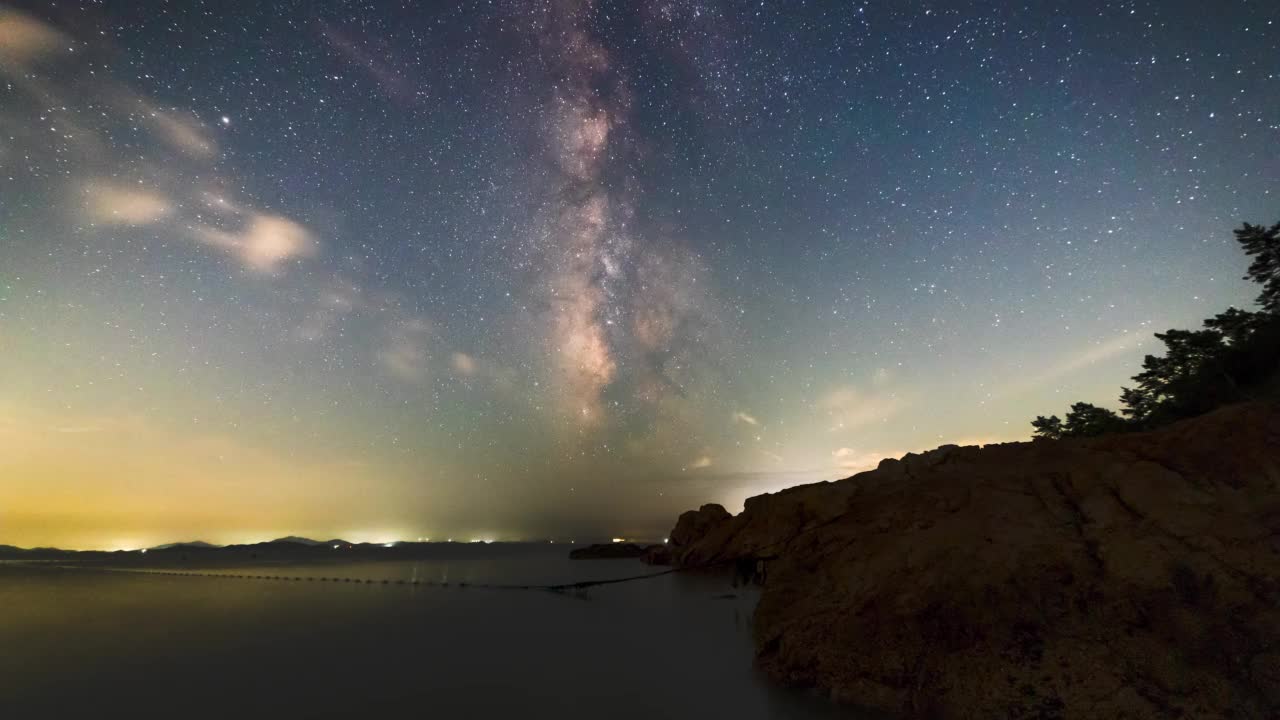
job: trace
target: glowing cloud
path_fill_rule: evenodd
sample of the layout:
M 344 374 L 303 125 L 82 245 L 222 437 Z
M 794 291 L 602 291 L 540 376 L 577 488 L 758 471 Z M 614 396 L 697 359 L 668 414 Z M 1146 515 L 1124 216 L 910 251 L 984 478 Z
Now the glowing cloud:
M 23 543 L 89 548 L 144 547 L 194 533 L 211 541 L 234 540 L 235 535 L 261 536 L 272 529 L 302 529 L 308 521 L 319 521 L 333 533 L 335 524 L 373 515 L 377 507 L 365 491 L 372 472 L 347 456 L 317 450 L 300 456 L 263 448 L 249 440 L 194 426 L 130 415 L 54 416 L 12 405 L 0 405 L 0 505 L 0 520 L 9 538 L 24 538 Z M 146 528 L 138 529 L 139 516 L 147 518 Z M 316 487 L 327 488 L 322 495 L 313 492 Z
M 471 377 L 475 375 L 478 369 L 476 359 L 466 353 L 454 352 L 451 358 L 451 364 L 454 370 L 460 375 L 467 377 Z
M 885 458 L 894 458 L 902 456 L 904 452 L 895 451 L 883 452 L 860 452 L 848 447 L 842 447 L 832 452 L 838 468 L 845 471 L 858 472 L 873 469 Z
M 317 245 L 314 237 L 304 226 L 286 218 L 272 215 L 254 214 L 241 233 L 231 233 L 211 227 L 196 228 L 196 237 L 203 242 L 226 250 L 243 262 L 250 269 L 265 273 L 275 273 L 285 264 L 298 258 L 313 254 Z
M 46 24 L 19 12 L 14 11 L 0 10 L 0 69 L 7 64 L 16 67 L 23 67 L 39 57 L 61 47 L 67 47 L 71 41 L 69 37 Z
M 172 212 L 172 203 L 161 194 L 137 186 L 108 182 L 94 181 L 85 186 L 85 214 L 91 222 L 108 225 L 147 225 L 163 219 Z

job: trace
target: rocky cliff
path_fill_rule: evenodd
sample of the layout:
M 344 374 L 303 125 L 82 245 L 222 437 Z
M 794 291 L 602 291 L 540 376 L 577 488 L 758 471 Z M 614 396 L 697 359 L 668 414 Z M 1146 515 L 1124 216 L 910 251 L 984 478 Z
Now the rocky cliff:
M 977 447 L 949 447 L 880 463 L 879 468 L 841 481 L 804 486 L 750 499 L 737 517 L 714 505 L 684 514 L 670 536 L 673 559 L 682 566 L 770 557 L 754 630 L 759 666 L 784 683 L 823 688 L 839 701 L 912 717 L 977 718 L 1280 718 L 1280 405 L 1252 404 L 1231 407 L 1154 432 Z

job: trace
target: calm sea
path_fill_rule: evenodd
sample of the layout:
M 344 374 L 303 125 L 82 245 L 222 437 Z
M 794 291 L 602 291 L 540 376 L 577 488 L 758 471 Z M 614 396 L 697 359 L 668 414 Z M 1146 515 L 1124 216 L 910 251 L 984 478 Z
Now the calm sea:
M 729 578 L 676 574 L 573 593 L 459 587 L 459 583 L 553 583 L 634 575 L 654 570 L 634 560 L 567 560 L 564 547 L 510 546 L 467 558 L 349 563 L 336 562 L 200 568 L 204 572 L 449 582 L 450 587 L 169 576 L 0 565 L 0 718 L 143 717 L 702 718 L 818 718 L 848 716 L 810 694 L 776 688 L 753 669 L 750 624 L 756 592 L 733 587 Z

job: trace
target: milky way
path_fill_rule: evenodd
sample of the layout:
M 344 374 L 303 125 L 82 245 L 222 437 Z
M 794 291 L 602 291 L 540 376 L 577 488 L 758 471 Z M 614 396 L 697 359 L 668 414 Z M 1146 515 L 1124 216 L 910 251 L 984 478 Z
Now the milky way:
M 359 6 L 322 2 L 236 8 L 191 2 L 0 4 L 0 542 L 107 547 L 196 538 L 223 542 L 291 533 L 359 539 L 661 537 L 681 509 L 860 471 L 887 457 L 940 444 L 1026 438 L 1029 418 L 1083 399 L 1110 406 L 1158 332 L 1250 300 L 1230 230 L 1241 222 L 1280 221 L 1278 14 L 1267 2 L 1229 2 L 1207 17 L 1200 3 L 1127 2 L 1013 9 L 984 3 L 773 3 L 560 1 Z

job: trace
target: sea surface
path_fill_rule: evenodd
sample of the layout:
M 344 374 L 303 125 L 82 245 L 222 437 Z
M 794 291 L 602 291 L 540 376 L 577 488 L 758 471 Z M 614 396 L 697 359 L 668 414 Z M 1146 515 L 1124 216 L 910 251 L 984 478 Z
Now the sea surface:
M 757 591 L 733 585 L 732 577 L 676 574 L 570 592 L 480 588 L 476 584 L 550 584 L 637 575 L 659 570 L 632 560 L 568 560 L 565 546 L 507 546 L 461 558 L 350 562 L 340 560 L 220 565 L 157 562 L 125 572 L 42 565 L 0 564 L 0 718 L 148 717 L 591 718 L 820 718 L 849 716 L 809 693 L 776 687 L 753 668 L 750 622 Z M 375 580 L 371 583 L 234 578 L 232 574 Z M 165 569 L 214 574 L 196 577 L 154 574 Z

